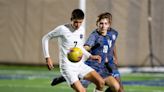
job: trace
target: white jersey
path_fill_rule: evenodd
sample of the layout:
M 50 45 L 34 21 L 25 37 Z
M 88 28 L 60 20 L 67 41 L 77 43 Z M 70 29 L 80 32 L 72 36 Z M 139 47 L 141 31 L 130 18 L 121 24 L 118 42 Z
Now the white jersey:
M 59 58 L 60 62 L 59 60 L 60 68 L 61 66 L 63 67 L 67 65 L 67 64 L 72 65 L 70 64 L 76 64 L 69 61 L 67 57 L 67 53 L 69 52 L 70 48 L 73 48 L 76 44 L 76 47 L 78 47 L 82 49 L 84 55 L 88 57 L 87 58 L 91 55 L 90 53 L 86 51 L 83 47 L 85 39 L 85 31 L 83 27 L 78 28 L 80 29 L 74 30 L 70 24 L 65 24 L 67 25 L 63 25 L 59 26 L 47 34 L 43 37 L 42 42 L 43 52 L 45 57 L 50 57 L 49 52 L 49 48 L 48 44 L 49 40 L 56 37 L 59 38 Z M 76 63 L 77 64 L 83 61 L 83 58 L 82 60 L 77 63 Z

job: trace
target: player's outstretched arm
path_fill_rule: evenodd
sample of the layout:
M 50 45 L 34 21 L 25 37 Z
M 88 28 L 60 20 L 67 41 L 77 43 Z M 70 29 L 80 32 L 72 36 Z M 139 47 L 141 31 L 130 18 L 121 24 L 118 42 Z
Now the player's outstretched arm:
M 117 56 L 116 47 L 115 45 L 113 53 L 114 58 L 114 62 L 117 66 L 118 64 L 118 60 Z
M 98 55 L 90 55 L 90 58 L 94 60 L 97 60 L 98 63 L 101 63 L 101 57 Z
M 99 64 L 100 62 L 101 64 L 101 57 L 98 55 L 90 55 L 89 59 L 90 58 L 94 60 L 97 60 Z M 87 45 L 84 45 L 84 48 L 88 51 L 90 51 L 91 47 Z

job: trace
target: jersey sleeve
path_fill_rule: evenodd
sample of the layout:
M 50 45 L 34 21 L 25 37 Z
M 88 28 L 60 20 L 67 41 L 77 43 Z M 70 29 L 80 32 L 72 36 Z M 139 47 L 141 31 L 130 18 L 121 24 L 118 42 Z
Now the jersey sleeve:
M 117 39 L 118 35 L 118 32 L 117 31 L 115 33 Z
M 93 34 L 92 32 L 86 41 L 84 45 L 85 46 L 90 46 L 90 47 L 94 46 L 96 37 L 95 36 L 94 31 Z
M 119 33 L 118 32 L 118 31 L 112 28 L 109 29 L 113 32 L 112 33 L 116 36 L 117 39 Z
M 85 51 L 84 47 L 81 48 L 83 52 L 83 54 L 87 60 L 89 58 L 91 54 L 86 50 Z
M 49 52 L 49 40 L 56 37 L 61 36 L 61 31 L 59 27 L 56 28 L 45 35 L 43 36 L 42 40 L 42 44 L 43 54 L 45 58 L 50 57 Z

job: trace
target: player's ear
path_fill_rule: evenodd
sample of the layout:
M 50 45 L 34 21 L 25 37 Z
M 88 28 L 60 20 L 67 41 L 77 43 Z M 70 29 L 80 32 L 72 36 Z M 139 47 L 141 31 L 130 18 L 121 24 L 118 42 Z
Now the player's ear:
M 112 24 L 112 20 L 109 20 L 109 23 Z
M 98 26 L 98 21 L 96 21 L 96 26 Z

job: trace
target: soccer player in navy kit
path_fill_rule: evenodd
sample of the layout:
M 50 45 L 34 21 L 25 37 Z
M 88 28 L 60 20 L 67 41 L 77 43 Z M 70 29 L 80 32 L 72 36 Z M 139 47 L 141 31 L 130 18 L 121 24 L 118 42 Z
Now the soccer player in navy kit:
M 118 34 L 118 32 L 111 28 L 112 16 L 110 13 L 106 12 L 99 15 L 97 20 L 97 24 L 96 24 L 98 28 L 93 31 L 90 35 L 88 39 L 84 45 L 84 46 L 91 54 L 96 55 L 100 55 L 102 59 L 102 60 L 100 64 L 93 61 L 95 60 L 88 59 L 85 63 L 94 69 L 104 78 L 105 82 L 106 85 L 110 87 L 105 91 L 108 92 L 111 90 L 113 92 L 123 92 L 121 87 L 119 87 L 123 85 L 121 83 L 119 86 L 120 81 L 117 81 L 117 79 L 120 79 L 120 75 L 118 71 L 117 66 L 116 66 L 118 62 L 117 61 L 116 51 L 115 44 Z M 87 81 L 83 80 L 85 81 L 82 81 L 83 85 L 87 87 Z
M 99 15 L 97 20 L 97 24 L 96 24 L 98 28 L 93 31 L 90 35 L 88 39 L 84 45 L 84 46 L 91 54 L 95 55 L 100 55 L 102 59 L 101 63 L 99 64 L 95 62 L 93 61 L 95 60 L 88 59 L 85 63 L 90 66 L 94 69 L 104 78 L 105 82 L 106 85 L 110 87 L 106 89 L 106 92 L 112 91 L 113 92 L 124 92 L 122 83 L 121 82 L 120 74 L 117 68 L 118 61 L 116 52 L 116 48 L 115 44 L 118 34 L 118 32 L 112 28 L 111 27 L 112 20 L 112 16 L 110 13 L 106 12 Z M 83 85 L 86 86 L 84 81 Z
M 59 59 L 60 71 L 62 75 L 66 80 L 69 85 L 77 92 L 86 92 L 86 89 L 84 88 L 79 80 L 79 77 L 93 82 L 96 86 L 96 88 L 94 92 L 102 92 L 103 90 L 104 85 L 104 81 L 100 75 L 93 69 L 84 63 L 84 59 L 80 60 L 80 61 L 75 63 L 68 60 L 67 55 L 68 51 L 75 46 L 81 48 L 85 57 L 93 59 L 95 59 L 97 63 L 98 62 L 100 61 L 101 63 L 101 57 L 97 55 L 92 55 L 87 51 L 83 48 L 84 42 L 84 35 L 85 31 L 83 27 L 81 26 L 84 18 L 84 14 L 82 10 L 78 9 L 76 9 L 72 11 L 71 19 L 71 23 L 61 25 L 57 27 L 42 37 L 42 44 L 44 56 L 46 60 L 47 65 L 50 70 L 53 69 L 53 63 L 50 57 L 49 52 L 49 48 L 48 44 L 50 39 L 55 38 L 59 38 L 59 42 L 60 48 L 59 46 L 60 52 Z

